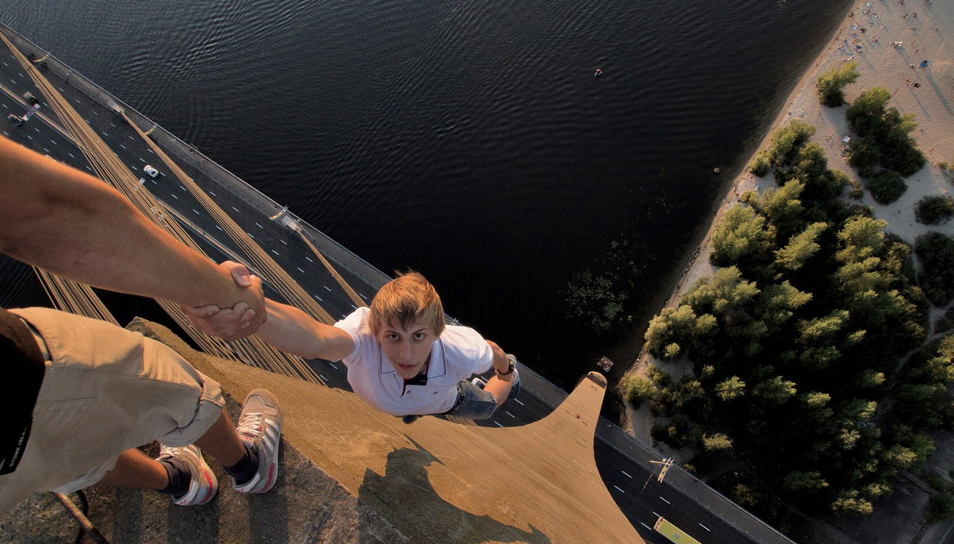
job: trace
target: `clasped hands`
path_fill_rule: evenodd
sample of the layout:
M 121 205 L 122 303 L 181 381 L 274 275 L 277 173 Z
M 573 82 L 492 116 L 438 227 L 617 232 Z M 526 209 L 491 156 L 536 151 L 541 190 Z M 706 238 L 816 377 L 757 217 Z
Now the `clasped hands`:
M 187 316 L 193 327 L 204 333 L 231 341 L 247 337 L 255 333 L 267 318 L 261 281 L 259 277 L 250 274 L 244 265 L 230 261 L 225 261 L 218 266 L 229 272 L 232 279 L 241 290 L 242 299 L 230 307 L 223 308 L 215 304 L 200 306 L 179 305 L 179 309 Z

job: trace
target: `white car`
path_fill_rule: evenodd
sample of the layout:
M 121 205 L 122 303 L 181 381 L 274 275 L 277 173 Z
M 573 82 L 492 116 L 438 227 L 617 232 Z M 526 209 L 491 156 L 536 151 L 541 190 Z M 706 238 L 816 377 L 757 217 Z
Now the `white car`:
M 146 164 L 143 169 L 146 174 L 153 178 L 154 178 L 158 177 L 159 173 L 160 172 L 150 165 Z

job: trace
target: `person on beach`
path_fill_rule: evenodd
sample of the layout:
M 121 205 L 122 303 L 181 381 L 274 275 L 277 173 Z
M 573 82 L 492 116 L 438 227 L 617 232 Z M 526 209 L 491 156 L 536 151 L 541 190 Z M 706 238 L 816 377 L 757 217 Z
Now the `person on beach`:
M 258 337 L 280 350 L 309 359 L 341 360 L 347 367 L 347 378 L 356 395 L 377 410 L 403 418 L 408 424 L 422 415 L 449 415 L 457 418 L 477 420 L 489 418 L 506 399 L 515 397 L 519 391 L 519 375 L 515 366 L 516 359 L 471 328 L 445 324 L 441 300 L 434 287 L 418 272 L 401 273 L 377 292 L 369 308 L 359 308 L 333 326 L 318 322 L 300 310 L 266 298 L 267 320 L 258 331 Z M 233 310 L 183 307 L 195 327 L 210 334 L 229 335 L 236 320 Z M 488 371 L 492 366 L 496 373 L 482 388 L 470 381 L 471 377 Z
M 223 411 L 224 399 L 219 384 L 199 372 L 174 351 L 157 341 L 108 323 L 47 308 L 0 309 L 0 353 L 13 380 L 11 411 L 0 435 L 0 515 L 33 493 L 43 491 L 72 492 L 96 483 L 156 490 L 168 494 L 177 505 L 206 504 L 217 493 L 217 480 L 202 456 L 202 449 L 222 463 L 239 493 L 263 493 L 275 485 L 282 411 L 275 397 L 264 389 L 252 391 L 245 400 L 237 428 Z M 194 305 L 215 304 L 227 307 L 237 316 L 231 339 L 254 333 L 266 317 L 260 280 L 235 268 L 216 265 L 171 237 L 138 212 L 122 195 L 99 180 L 0 137 L 0 253 L 96 287 Z M 159 440 L 160 456 L 153 460 L 135 448 Z

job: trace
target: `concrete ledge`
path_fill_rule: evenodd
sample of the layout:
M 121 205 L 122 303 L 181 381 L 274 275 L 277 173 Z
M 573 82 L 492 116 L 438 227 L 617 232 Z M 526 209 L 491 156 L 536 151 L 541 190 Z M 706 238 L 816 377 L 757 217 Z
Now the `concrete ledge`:
M 173 506 L 167 498 L 153 492 L 91 488 L 89 518 L 112 543 L 222 542 L 382 543 L 519 542 L 537 543 L 594 541 L 639 544 L 643 540 L 617 506 L 597 471 L 593 451 L 595 430 L 607 382 L 601 375 L 592 372 L 550 416 L 525 426 L 499 429 L 455 424 L 437 417 L 427 417 L 407 426 L 400 419 L 374 411 L 351 393 L 198 353 L 161 325 L 137 320 L 126 327 L 157 338 L 178 351 L 203 373 L 220 382 L 229 399 L 228 409 L 234 421 L 240 412 L 238 403 L 252 388 L 269 388 L 283 405 L 284 422 L 280 472 L 276 487 L 262 496 L 235 493 L 220 466 L 210 462 L 220 481 L 219 497 L 207 505 L 190 508 Z M 4 542 L 64 542 L 63 527 L 75 527 L 58 504 L 41 496 L 22 505 L 0 521 Z

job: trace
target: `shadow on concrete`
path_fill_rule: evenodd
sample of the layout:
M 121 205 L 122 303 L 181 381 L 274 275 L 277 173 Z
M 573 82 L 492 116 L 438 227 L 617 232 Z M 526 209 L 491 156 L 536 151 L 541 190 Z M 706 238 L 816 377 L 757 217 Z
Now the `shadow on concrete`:
M 395 449 L 387 455 L 385 474 L 381 476 L 370 469 L 366 470 L 363 482 L 358 491 L 358 501 L 373 508 L 392 508 L 397 504 L 403 505 L 403 514 L 388 518 L 396 529 L 416 543 L 445 543 L 521 542 L 547 544 L 552 540 L 531 524 L 529 532 L 500 522 L 487 515 L 477 515 L 464 511 L 443 499 L 436 491 L 429 480 L 427 467 L 433 463 L 444 464 L 418 445 L 414 448 L 403 448 Z M 486 485 L 507 485 L 503 483 L 490 481 L 491 476 L 483 474 L 474 474 L 474 481 Z

